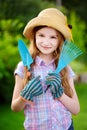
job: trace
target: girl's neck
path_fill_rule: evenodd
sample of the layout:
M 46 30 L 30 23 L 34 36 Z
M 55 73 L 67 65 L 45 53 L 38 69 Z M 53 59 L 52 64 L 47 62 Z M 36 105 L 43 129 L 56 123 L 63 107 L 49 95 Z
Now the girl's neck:
M 49 54 L 51 55 L 46 55 L 41 53 L 38 55 L 42 58 L 40 59 L 44 59 L 42 60 L 47 64 L 49 64 L 51 60 L 52 62 L 53 58 L 53 55 Z

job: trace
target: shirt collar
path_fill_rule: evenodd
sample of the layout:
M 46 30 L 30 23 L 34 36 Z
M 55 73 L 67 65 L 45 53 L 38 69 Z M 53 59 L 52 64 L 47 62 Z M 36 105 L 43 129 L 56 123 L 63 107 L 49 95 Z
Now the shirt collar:
M 44 60 L 40 58 L 42 57 L 36 56 L 35 63 L 40 66 L 43 65 L 47 65 L 47 66 L 51 64 L 54 64 L 54 59 L 51 60 L 49 64 L 47 64 L 43 61 Z

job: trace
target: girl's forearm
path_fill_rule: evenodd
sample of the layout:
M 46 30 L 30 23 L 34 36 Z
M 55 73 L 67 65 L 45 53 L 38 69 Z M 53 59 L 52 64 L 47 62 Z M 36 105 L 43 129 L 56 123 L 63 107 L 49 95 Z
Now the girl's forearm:
M 80 109 L 80 107 L 79 102 L 77 98 L 75 99 L 69 97 L 65 94 L 63 92 L 63 94 L 58 100 L 62 102 L 65 107 L 73 114 L 75 115 L 79 113 Z
M 18 112 L 24 109 L 25 105 L 25 101 L 22 100 L 20 95 L 17 99 L 12 100 L 11 107 L 11 108 L 13 111 Z

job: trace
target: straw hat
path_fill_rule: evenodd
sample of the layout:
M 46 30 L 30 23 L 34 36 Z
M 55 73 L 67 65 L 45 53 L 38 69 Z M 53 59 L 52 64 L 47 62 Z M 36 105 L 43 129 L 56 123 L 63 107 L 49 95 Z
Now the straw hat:
M 60 32 L 61 32 L 65 39 L 70 40 L 72 39 L 72 34 L 70 28 L 68 27 L 67 20 L 66 16 L 61 12 L 57 9 L 55 8 L 47 8 L 49 9 L 45 9 L 40 12 L 39 15 L 28 22 L 24 29 L 23 34 L 27 39 L 31 40 L 33 37 L 33 29 L 38 26 L 46 26 L 54 28 Z

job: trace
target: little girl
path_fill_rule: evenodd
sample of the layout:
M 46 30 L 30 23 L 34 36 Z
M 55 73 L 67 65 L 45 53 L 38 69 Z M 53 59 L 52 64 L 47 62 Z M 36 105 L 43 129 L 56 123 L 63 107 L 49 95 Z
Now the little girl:
M 58 62 L 61 51 L 62 46 L 65 40 L 72 40 L 72 35 L 71 31 L 70 26 L 68 26 L 67 20 L 64 14 L 57 9 L 55 8 L 48 8 L 40 12 L 38 16 L 32 19 L 26 26 L 23 33 L 26 38 L 30 40 L 30 47 L 29 47 L 31 55 L 34 61 L 31 65 L 30 69 L 27 73 L 27 68 L 25 67 L 24 66 L 22 62 L 19 62 L 15 71 L 15 86 L 13 94 L 12 102 L 11 107 L 13 111 L 20 111 L 24 109 L 25 118 L 24 125 L 25 130 L 74 130 L 73 126 L 72 115 L 73 114 L 75 115 L 79 113 L 80 109 L 78 98 L 75 90 L 74 85 L 73 79 L 74 73 L 71 68 L 70 66 L 65 67 L 59 74 L 55 73 L 55 70 L 58 64 Z M 26 77 L 29 79 L 25 84 L 24 80 Z

